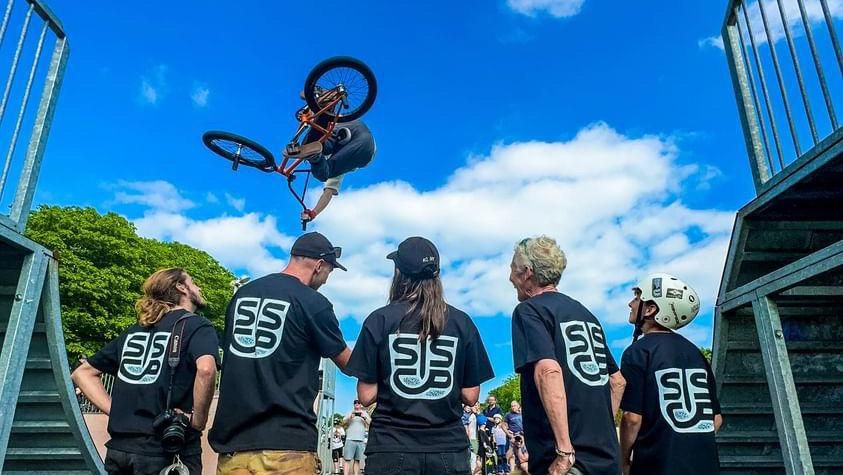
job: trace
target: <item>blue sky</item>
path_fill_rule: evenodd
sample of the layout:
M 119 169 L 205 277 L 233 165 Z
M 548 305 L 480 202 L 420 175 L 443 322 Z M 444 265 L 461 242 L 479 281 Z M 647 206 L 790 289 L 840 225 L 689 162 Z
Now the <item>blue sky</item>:
M 347 340 L 353 342 L 367 313 L 385 302 L 391 266 L 382 257 L 407 235 L 423 234 L 441 245 L 448 299 L 474 316 L 492 358 L 498 381 L 512 373 L 509 315 L 516 301 L 506 277 L 512 244 L 522 237 L 545 233 L 558 239 L 570 258 L 560 289 L 585 302 L 605 324 L 613 350 L 618 359 L 632 331 L 624 322 L 630 283 L 650 269 L 678 273 L 700 290 L 705 314 L 685 332 L 699 344 L 711 344 L 711 313 L 735 210 L 755 196 L 724 53 L 705 39 L 719 34 L 726 2 L 648 2 L 645 10 L 639 3 L 589 0 L 529 0 L 444 2 L 322 2 L 319 12 L 295 2 L 151 2 L 143 4 L 99 3 L 82 8 L 68 0 L 49 2 L 69 33 L 71 54 L 35 202 L 90 206 L 127 215 L 144 235 L 183 241 L 207 250 L 235 272 L 256 275 L 279 270 L 299 229 L 296 207 L 281 178 L 246 169 L 236 173 L 202 146 L 200 134 L 209 129 L 229 130 L 256 139 L 278 154 L 292 132 L 299 91 L 309 68 L 329 55 L 351 55 L 368 62 L 379 80 L 379 96 L 366 120 L 378 140 L 378 154 L 371 166 L 347 178 L 344 191 L 314 226 L 346 249 L 349 274 L 334 273 L 324 291 L 334 302 Z M 354 383 L 343 376 L 338 383 L 338 411 L 349 408 Z

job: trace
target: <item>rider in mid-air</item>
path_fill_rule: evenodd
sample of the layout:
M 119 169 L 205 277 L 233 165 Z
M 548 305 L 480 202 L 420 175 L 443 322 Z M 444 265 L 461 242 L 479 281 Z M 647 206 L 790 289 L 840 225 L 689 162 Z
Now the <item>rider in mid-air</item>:
M 312 175 L 317 179 L 325 183 L 322 195 L 313 209 L 303 211 L 301 215 L 302 221 L 311 221 L 326 208 L 333 197 L 338 194 L 344 175 L 357 169 L 367 166 L 372 160 L 376 152 L 376 146 L 375 141 L 368 127 L 360 120 L 356 120 L 338 124 L 330 138 L 323 144 L 318 141 L 321 136 L 321 132 L 311 129 L 305 139 L 305 143 L 297 155 L 306 159 L 310 162 Z M 330 120 L 326 115 L 317 119 L 318 125 L 325 127 Z

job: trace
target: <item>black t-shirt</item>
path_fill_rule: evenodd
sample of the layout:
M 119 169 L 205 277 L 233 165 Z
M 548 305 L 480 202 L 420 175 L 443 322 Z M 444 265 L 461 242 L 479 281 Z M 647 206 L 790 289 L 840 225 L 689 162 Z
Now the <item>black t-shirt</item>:
M 115 375 L 108 429 L 111 438 L 105 445 L 110 448 L 136 454 L 159 456 L 164 454 L 159 438 L 152 426 L 153 420 L 165 410 L 171 371 L 167 361 L 173 328 L 177 321 L 189 312 L 180 309 L 166 313 L 157 324 L 145 328 L 135 324 L 87 360 L 90 365 L 104 373 Z M 193 411 L 193 390 L 197 358 L 206 355 L 212 355 L 218 363 L 218 336 L 208 320 L 192 314 L 176 326 L 176 332 L 182 334 L 182 343 L 172 394 L 172 407 L 188 412 Z M 201 454 L 200 439 L 201 433 L 189 428 L 183 455 Z
M 224 354 L 217 412 L 209 437 L 210 445 L 219 453 L 254 450 L 288 450 L 315 451 L 317 446 L 316 418 L 313 406 L 319 387 L 318 371 L 321 357 L 333 358 L 347 348 L 331 304 L 326 298 L 294 277 L 284 274 L 271 274 L 246 284 L 238 290 L 228 307 L 223 347 Z
M 457 452 L 469 447 L 468 437 L 461 422 L 462 412 L 461 389 L 478 386 L 494 377 L 488 356 L 477 329 L 468 315 L 451 306 L 447 307 L 446 322 L 441 335 L 435 340 L 420 343 L 418 335 L 418 320 L 412 316 L 403 319 L 409 309 L 408 303 L 396 302 L 375 311 L 364 322 L 348 366 L 349 372 L 363 382 L 378 385 L 377 405 L 370 428 L 366 453 L 389 452 Z
M 715 380 L 709 365 L 698 348 L 682 336 L 672 332 L 660 333 L 649 333 L 631 345 L 623 354 L 621 369 L 627 383 L 621 405 L 622 410 L 642 415 L 642 425 L 633 448 L 632 474 L 653 474 L 710 475 L 719 473 L 714 427 L 714 415 L 721 413 L 716 395 Z M 666 457 L 666 453 L 684 454 L 680 457 Z
M 576 455 L 575 465 L 590 475 L 616 475 L 620 472 L 618 439 L 611 407 L 609 376 L 619 370 L 607 346 L 605 335 L 599 321 L 580 303 L 564 294 L 556 292 L 545 292 L 519 304 L 514 310 L 512 326 L 515 369 L 521 374 L 521 390 L 525 439 L 530 457 L 530 473 L 544 474 L 555 458 L 555 439 L 534 380 L 535 363 L 543 359 L 556 359 L 562 368 L 567 399 L 569 433 Z

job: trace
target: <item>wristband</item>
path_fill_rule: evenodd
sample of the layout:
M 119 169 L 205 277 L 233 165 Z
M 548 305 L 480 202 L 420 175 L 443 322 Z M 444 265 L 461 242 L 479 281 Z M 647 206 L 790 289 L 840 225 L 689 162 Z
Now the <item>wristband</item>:
M 571 457 L 575 455 L 575 451 L 573 450 L 569 452 L 563 451 L 561 450 L 557 447 L 555 447 L 555 452 L 557 456 L 566 457 Z

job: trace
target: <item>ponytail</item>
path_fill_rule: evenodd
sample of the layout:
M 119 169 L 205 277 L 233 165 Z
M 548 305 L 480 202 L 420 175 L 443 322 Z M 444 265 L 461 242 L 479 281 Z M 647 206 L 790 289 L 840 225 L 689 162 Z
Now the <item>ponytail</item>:
M 136 302 L 135 309 L 138 315 L 138 323 L 145 328 L 158 323 L 164 315 L 178 305 L 181 295 L 175 285 L 185 282 L 187 275 L 182 268 L 168 268 L 156 272 L 146 279 L 143 285 L 143 297 Z

